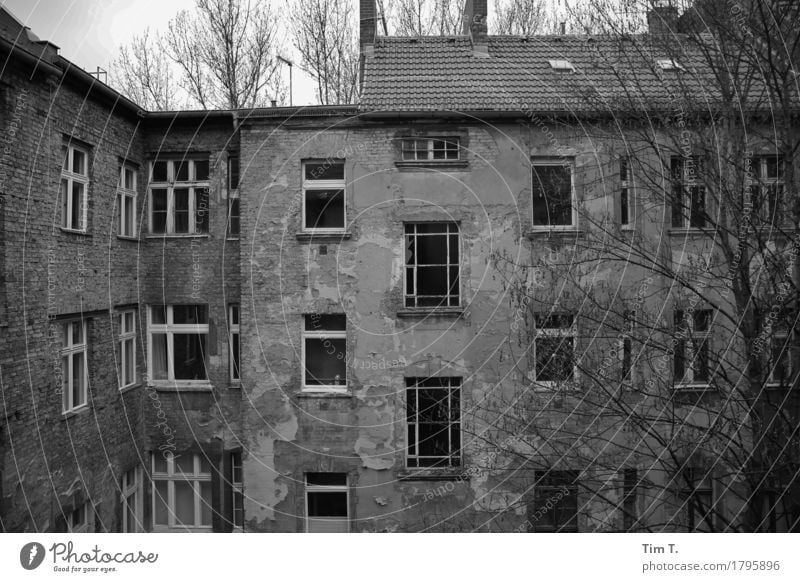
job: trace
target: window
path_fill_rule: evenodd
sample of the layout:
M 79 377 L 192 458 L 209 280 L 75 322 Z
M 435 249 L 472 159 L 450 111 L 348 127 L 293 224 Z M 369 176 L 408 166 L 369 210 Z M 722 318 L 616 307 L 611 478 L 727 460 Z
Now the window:
M 87 326 L 85 320 L 67 322 L 62 324 L 62 348 L 61 352 L 62 366 L 63 412 L 70 412 L 88 405 L 88 398 Z
M 130 165 L 124 164 L 120 168 L 120 177 L 117 191 L 118 195 L 119 221 L 119 236 L 132 238 L 136 236 L 136 210 L 137 188 L 137 170 Z
M 305 231 L 324 232 L 343 232 L 346 226 L 345 213 L 345 182 L 344 161 L 335 162 L 326 161 L 322 162 L 303 162 L 303 191 L 304 195 L 303 214 L 303 227 Z
M 90 517 L 91 513 L 89 503 L 82 503 L 76 507 L 71 511 L 67 513 L 66 517 L 67 533 L 86 533 L 90 531 Z
M 407 468 L 438 468 L 459 467 L 461 463 L 461 379 L 453 377 L 437 377 L 433 378 L 406 378 L 407 434 Z
M 752 210 L 754 214 L 762 223 L 771 224 L 782 224 L 784 220 L 785 203 L 784 196 L 784 163 L 782 157 L 774 155 L 753 157 L 751 170 L 753 183 L 751 187 Z
M 207 377 L 205 361 L 207 353 L 206 347 L 209 330 L 207 307 L 202 305 L 178 305 L 172 306 L 157 305 L 149 307 L 149 333 L 148 352 L 150 376 L 150 381 L 165 381 L 187 383 L 194 381 L 205 381 Z
M 406 253 L 405 307 L 456 307 L 460 305 L 460 277 L 459 228 L 456 223 L 419 223 L 405 225 Z
M 679 228 L 701 228 L 706 226 L 706 191 L 699 178 L 703 171 L 703 164 L 701 159 L 695 155 L 686 158 L 678 157 L 671 157 L 672 203 L 672 227 Z
M 629 159 L 623 157 L 619 162 L 620 188 L 620 196 L 619 200 L 620 206 L 620 215 L 619 213 L 620 224 L 622 228 L 633 228 L 633 213 L 634 201 L 632 197 L 632 191 L 630 181 L 631 178 L 630 173 Z
M 153 508 L 154 530 L 183 529 L 212 530 L 211 467 L 205 455 L 188 453 L 165 458 L 160 454 L 152 454 Z
M 460 154 L 460 141 L 458 137 L 440 137 L 438 138 L 425 138 L 403 139 L 401 143 L 402 155 L 402 161 L 452 161 L 459 160 Z
M 208 232 L 209 216 L 209 160 L 176 160 L 174 161 L 156 161 L 151 163 L 150 194 L 150 232 L 156 234 L 200 234 Z
M 136 466 L 124 473 L 121 481 L 122 527 L 123 533 L 134 533 L 143 531 L 143 476 L 142 467 Z
M 313 533 L 349 533 L 349 524 L 347 475 L 343 473 L 306 473 L 306 531 Z
M 685 488 L 683 492 L 687 517 L 687 527 L 690 532 L 713 532 L 713 514 L 714 500 L 711 476 L 705 469 L 698 467 L 692 467 L 685 470 L 684 481 Z
M 347 391 L 347 361 L 346 316 L 342 314 L 311 314 L 305 316 L 305 325 L 303 335 L 303 348 L 302 352 L 304 373 L 303 390 Z
M 228 238 L 239 238 L 240 230 L 240 211 L 239 186 L 239 156 L 232 156 L 228 158 L 228 223 L 227 234 Z
M 559 164 L 534 162 L 532 168 L 533 212 L 533 222 L 534 228 L 551 227 L 576 227 L 575 206 L 572 167 L 572 163 L 563 163 Z
M 240 381 L 240 308 L 238 304 L 231 304 L 229 307 L 229 340 L 230 352 L 229 356 L 230 366 L 230 379 L 233 381 Z
M 769 340 L 769 383 L 776 385 L 786 385 L 790 384 L 793 376 L 792 371 L 792 361 L 791 334 L 784 329 L 775 330 Z
M 675 311 L 674 370 L 675 384 L 707 384 L 710 378 L 709 352 L 708 348 L 712 314 L 712 310 L 698 310 L 691 312 Z
M 622 496 L 623 531 L 627 532 L 632 530 L 635 527 L 638 520 L 637 515 L 637 500 L 638 474 L 636 468 L 626 468 L 622 470 L 622 479 L 623 483 Z
M 559 59 L 551 60 L 548 61 L 551 68 L 552 69 L 557 72 L 574 72 L 575 68 L 569 60 Z
M 540 383 L 555 383 L 571 381 L 576 377 L 575 342 L 577 333 L 574 314 L 567 313 L 559 314 L 535 314 L 534 321 L 535 325 L 533 381 Z
M 235 530 L 242 530 L 244 523 L 244 507 L 243 502 L 244 496 L 243 479 L 242 456 L 241 452 L 234 452 L 230 454 L 231 474 L 231 501 L 233 524 Z
M 120 312 L 118 316 L 119 342 L 119 387 L 122 389 L 136 384 L 136 347 L 135 310 Z
M 618 343 L 618 353 L 621 361 L 622 375 L 623 384 L 630 385 L 635 381 L 635 364 L 633 350 L 633 335 L 635 328 L 635 313 L 627 310 L 624 314 L 624 332 Z
M 75 145 L 69 144 L 62 147 L 63 163 L 61 177 L 61 227 L 68 230 L 85 232 L 87 228 L 87 216 L 89 177 L 88 172 L 88 151 Z
M 578 531 L 577 510 L 578 479 L 579 471 L 564 470 L 560 471 L 535 471 L 534 502 L 532 506 L 528 505 L 528 520 L 530 531 L 541 532 L 565 533 Z

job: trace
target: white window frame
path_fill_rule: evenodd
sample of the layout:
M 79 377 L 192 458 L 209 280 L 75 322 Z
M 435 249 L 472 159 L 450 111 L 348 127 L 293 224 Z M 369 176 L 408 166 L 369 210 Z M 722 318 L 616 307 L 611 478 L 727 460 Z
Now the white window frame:
M 306 316 L 304 316 L 302 324 L 303 328 L 301 342 L 301 355 L 302 391 L 307 392 L 323 392 L 346 393 L 348 389 L 349 375 L 346 371 L 345 383 L 342 385 L 306 385 L 306 339 L 344 339 L 346 348 L 347 330 L 335 331 L 323 329 L 315 330 L 306 330 L 305 327 Z M 347 353 L 343 359 L 347 362 Z
M 401 162 L 446 163 L 461 161 L 461 153 L 460 138 L 457 136 L 433 136 L 429 137 L 413 137 L 401 138 Z M 447 145 L 454 145 L 455 157 L 447 157 L 448 153 L 453 151 L 453 148 L 448 149 Z M 435 152 L 442 151 L 446 155 L 442 158 L 435 158 Z M 437 142 L 443 142 L 444 148 L 436 148 Z M 424 143 L 424 147 L 419 146 Z M 424 157 L 420 156 L 424 153 Z
M 416 262 L 418 254 L 415 249 L 415 261 L 412 265 L 404 260 L 403 281 L 404 303 L 404 309 L 436 310 L 459 309 L 462 304 L 462 254 L 461 231 L 460 225 L 456 222 L 448 221 L 440 222 L 405 222 L 403 238 L 404 248 L 408 248 L 408 241 L 410 236 L 415 237 L 415 248 L 417 239 L 427 237 L 445 237 L 445 243 L 446 263 L 440 265 Z M 447 279 L 449 285 L 449 273 L 451 268 L 456 267 L 458 272 L 457 301 L 456 305 L 450 305 L 451 294 L 440 296 L 421 296 L 425 297 L 440 297 L 447 300 L 443 304 L 432 306 L 419 305 L 420 295 L 417 291 L 419 282 L 419 266 L 434 266 L 445 267 L 447 271 Z M 418 226 L 436 224 L 447 226 L 447 231 L 440 233 L 418 233 Z M 457 263 L 450 263 L 450 238 L 454 234 L 457 238 Z M 408 293 L 408 270 L 413 270 L 414 286 L 413 293 Z M 405 232 L 409 226 L 414 227 L 414 233 Z M 414 305 L 409 305 L 409 300 L 413 300 Z
M 204 158 L 188 158 L 184 159 L 150 161 L 149 166 L 148 203 L 148 233 L 152 236 L 173 236 L 177 237 L 186 236 L 208 236 L 210 229 L 210 178 L 203 180 L 196 180 L 196 162 L 208 163 L 210 172 L 210 162 Z M 184 189 L 188 190 L 189 217 L 188 232 L 175 232 L 175 198 L 174 193 L 176 189 Z M 165 232 L 154 232 L 153 206 L 153 190 L 166 190 L 167 200 L 167 210 Z M 197 217 L 198 192 L 204 190 L 208 191 L 209 206 L 206 210 L 206 231 L 198 230 Z M 167 181 L 158 182 L 153 180 L 153 171 L 156 163 L 167 163 Z M 188 164 L 188 179 L 184 181 L 176 181 L 176 165 Z
M 681 341 L 685 341 L 684 364 L 684 375 L 682 379 L 674 378 L 674 386 L 679 389 L 706 388 L 710 385 L 712 372 L 710 360 L 706 363 L 708 367 L 707 374 L 710 379 L 695 381 L 695 358 L 694 347 L 696 343 L 705 345 L 706 352 L 710 358 L 714 313 L 712 309 L 698 309 L 693 311 L 687 310 L 679 310 L 684 314 L 682 318 L 683 327 L 673 331 L 676 335 L 681 334 Z M 695 314 L 708 311 L 708 327 L 707 331 L 695 331 Z M 674 375 L 674 359 L 673 361 L 673 377 Z M 690 318 L 685 315 L 691 313 Z M 685 330 L 684 334 L 681 329 Z
M 173 324 L 173 308 L 177 305 L 163 305 L 166 309 L 166 324 L 153 324 L 153 310 L 163 306 L 159 305 L 149 305 L 147 310 L 148 324 L 148 350 L 147 354 L 148 386 L 199 388 L 210 389 L 211 385 L 208 376 L 208 370 L 206 366 L 206 379 L 196 380 L 175 379 L 174 360 L 174 334 L 206 335 L 206 349 L 209 349 L 209 323 L 199 324 Z M 155 379 L 153 372 L 153 334 L 167 334 L 167 353 L 168 379 Z M 207 304 L 191 304 L 204 307 L 207 317 L 210 316 Z
M 702 175 L 705 171 L 705 162 L 700 156 L 694 155 L 690 156 L 694 170 L 694 175 L 690 175 L 687 162 L 687 156 L 673 155 L 670 159 L 670 221 L 670 228 L 675 229 L 698 229 L 707 228 L 708 225 L 704 217 L 702 226 L 692 226 L 692 190 L 696 188 L 702 193 L 703 201 L 703 211 L 707 216 L 709 198 L 708 193 L 702 179 Z M 676 209 L 675 192 L 676 183 L 672 167 L 675 160 L 679 160 L 681 165 L 680 187 L 681 191 L 680 209 L 681 225 L 675 225 L 675 213 Z
M 118 334 L 119 354 L 119 359 L 118 382 L 120 391 L 137 385 L 136 358 L 136 310 L 124 310 L 117 313 L 119 336 Z M 132 377 L 126 383 L 127 357 L 125 348 L 127 344 L 131 346 L 132 362 Z
M 530 175 L 531 181 L 531 215 L 532 227 L 534 231 L 571 231 L 578 229 L 578 205 L 576 185 L 576 167 L 574 158 L 564 159 L 545 158 L 532 158 Z M 536 166 L 547 167 L 555 166 L 568 168 L 570 173 L 571 215 L 571 223 L 567 225 L 535 225 L 533 197 L 536 187 L 533 174 Z
M 143 531 L 143 467 L 138 465 L 127 471 L 123 472 L 121 479 L 122 532 L 126 533 L 135 533 Z M 129 505 L 133 507 L 133 519 L 136 521 L 132 524 L 128 522 L 128 513 L 127 508 Z M 128 479 L 132 472 L 133 479 Z
M 85 502 L 71 511 L 65 516 L 67 533 L 88 533 L 90 530 L 90 524 L 92 512 L 89 502 Z M 75 519 L 75 513 L 79 512 L 79 517 L 77 521 Z
M 88 219 L 88 194 L 90 181 L 89 176 L 89 149 L 71 143 L 67 143 L 62 149 L 63 158 L 60 183 L 59 185 L 61 197 L 65 196 L 65 199 L 60 200 L 61 210 L 61 229 L 73 232 L 87 233 Z M 81 224 L 77 225 L 70 224 L 74 202 L 73 187 L 76 183 L 82 185 L 82 199 L 78 202 L 81 206 L 80 219 Z M 81 172 L 74 172 L 73 167 L 75 151 L 83 154 L 84 166 Z M 65 193 L 62 187 L 65 181 L 67 185 Z
M 463 377 L 441 377 L 442 380 L 447 379 L 449 385 L 440 387 L 434 386 L 420 386 L 420 382 L 433 378 L 415 377 L 417 378 L 406 378 L 405 396 L 407 400 L 410 389 L 417 393 L 416 401 L 416 409 L 417 417 L 412 420 L 406 416 L 405 422 L 406 436 L 405 459 L 405 467 L 411 471 L 450 470 L 463 467 L 464 459 L 463 422 L 464 416 Z M 448 424 L 448 448 L 450 454 L 446 457 L 450 460 L 446 465 L 440 464 L 434 467 L 430 466 L 419 466 L 419 459 L 427 457 L 419 454 L 420 447 L 419 426 L 419 399 L 418 394 L 419 390 L 448 390 L 448 404 L 452 413 L 450 392 L 457 392 L 459 405 L 457 427 L 459 446 L 455 450 L 452 440 L 452 420 Z M 412 440 L 417 454 L 413 455 L 410 453 Z M 411 463 L 411 459 L 417 459 L 416 465 Z M 413 426 L 414 434 L 410 434 Z
M 240 332 L 241 310 L 240 304 L 229 304 L 228 309 L 229 341 L 229 378 L 232 382 L 237 383 L 241 382 L 241 336 Z M 238 345 L 239 361 L 238 369 L 236 369 L 234 357 L 234 344 Z
M 120 167 L 120 176 L 117 190 L 119 209 L 118 218 L 119 222 L 118 227 L 118 236 L 122 238 L 136 239 L 137 235 L 137 223 L 136 219 L 138 178 L 138 171 L 136 167 L 128 163 L 123 163 Z M 126 187 L 126 172 L 132 173 L 132 188 Z M 128 217 L 125 201 L 131 200 L 132 217 Z M 127 226 L 130 221 L 130 230 L 129 232 Z
M 301 218 L 302 222 L 301 227 L 301 232 L 320 234 L 338 234 L 346 232 L 348 224 L 347 215 L 347 191 L 346 186 L 347 170 L 345 160 L 340 160 L 332 161 L 330 165 L 342 165 L 343 169 L 343 178 L 335 180 L 328 180 L 306 179 L 306 164 L 313 164 L 328 163 L 315 160 L 307 160 L 302 162 L 302 189 L 303 195 L 301 213 Z M 316 191 L 319 190 L 341 190 L 343 194 L 343 223 L 342 227 L 328 228 L 307 227 L 306 207 L 307 203 L 306 198 L 308 191 Z
M 623 157 L 619 159 L 620 169 L 620 184 L 619 197 L 620 219 L 620 227 L 624 230 L 633 230 L 635 227 L 635 217 L 636 207 L 632 175 L 631 158 L 627 157 Z M 627 222 L 623 222 L 623 215 L 627 213 Z M 623 193 L 625 202 L 624 208 L 627 212 L 623 213 Z
M 88 407 L 88 383 L 89 379 L 88 370 L 88 327 L 85 319 L 63 322 L 61 325 L 62 337 L 61 360 L 63 398 L 62 399 L 62 413 L 66 414 L 75 412 Z M 76 403 L 73 398 L 74 392 L 72 369 L 75 357 L 80 357 L 83 362 L 83 379 L 80 396 L 80 402 Z M 72 331 L 74 326 L 80 326 L 81 330 L 82 343 L 73 343 Z M 65 367 L 64 358 L 68 359 Z
M 308 485 L 308 475 L 304 475 L 305 492 L 304 496 L 305 504 L 305 532 L 310 533 L 309 520 L 313 518 L 309 514 L 310 507 L 308 494 L 313 492 L 320 493 L 339 493 L 344 492 L 347 496 L 347 515 L 346 520 L 348 534 L 351 529 L 351 515 L 349 488 L 349 476 L 345 473 L 339 473 L 345 475 L 345 485 Z M 340 520 L 342 518 L 327 518 L 328 521 Z M 315 517 L 316 520 L 326 521 L 326 518 Z
M 550 328 L 552 327 L 540 327 L 535 323 L 534 338 L 532 348 L 532 355 L 533 359 L 531 369 L 529 373 L 529 380 L 533 382 L 538 389 L 553 389 L 559 387 L 577 386 L 579 374 L 579 370 L 577 354 L 578 326 L 578 317 L 576 313 L 572 312 L 555 313 L 541 313 L 536 315 L 547 318 L 553 316 L 572 315 L 572 324 L 568 327 Z M 552 338 L 571 338 L 574 364 L 572 378 L 564 381 L 552 380 L 538 380 L 537 375 L 536 367 L 538 362 L 537 345 L 538 339 L 550 339 Z
M 208 525 L 202 525 L 202 504 L 201 483 L 208 483 L 212 487 L 211 469 L 209 460 L 209 472 L 202 472 L 201 453 L 182 453 L 186 455 L 193 455 L 193 473 L 187 474 L 178 472 L 175 466 L 175 457 L 170 455 L 164 460 L 168 472 L 160 472 L 156 470 L 156 456 L 161 453 L 151 453 L 153 490 L 152 495 L 152 516 L 154 532 L 177 531 L 200 531 L 211 532 L 213 528 L 213 521 L 214 507 L 210 507 L 211 521 Z M 176 524 L 175 482 L 189 482 L 192 486 L 194 498 L 194 524 L 190 526 Z M 156 488 L 156 482 L 166 482 L 168 497 L 166 501 L 168 524 L 156 524 L 156 502 L 159 494 Z M 213 490 L 211 494 L 213 500 Z

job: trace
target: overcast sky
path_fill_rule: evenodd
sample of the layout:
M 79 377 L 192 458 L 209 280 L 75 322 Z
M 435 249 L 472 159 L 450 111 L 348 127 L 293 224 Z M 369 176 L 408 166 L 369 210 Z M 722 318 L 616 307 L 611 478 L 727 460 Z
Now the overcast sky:
M 60 47 L 60 54 L 88 71 L 95 71 L 97 66 L 107 70 L 119 47 L 148 27 L 166 31 L 168 21 L 179 11 L 193 6 L 195 0 L 0 0 L 0 5 L 9 10 L 43 40 L 47 40 Z M 314 81 L 294 66 L 294 104 L 314 104 Z M 287 67 L 281 67 L 284 74 L 288 76 Z M 292 58 L 291 51 L 286 58 Z

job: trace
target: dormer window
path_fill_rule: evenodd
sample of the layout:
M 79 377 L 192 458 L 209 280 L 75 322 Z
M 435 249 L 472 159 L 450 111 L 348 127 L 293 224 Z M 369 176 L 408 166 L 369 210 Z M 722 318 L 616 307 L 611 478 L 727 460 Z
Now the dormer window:
M 660 59 L 655 62 L 659 68 L 664 71 L 685 71 L 685 68 L 677 61 L 673 59 Z
M 561 59 L 557 59 L 555 60 L 549 60 L 549 64 L 552 69 L 557 72 L 574 72 L 575 68 L 569 60 Z

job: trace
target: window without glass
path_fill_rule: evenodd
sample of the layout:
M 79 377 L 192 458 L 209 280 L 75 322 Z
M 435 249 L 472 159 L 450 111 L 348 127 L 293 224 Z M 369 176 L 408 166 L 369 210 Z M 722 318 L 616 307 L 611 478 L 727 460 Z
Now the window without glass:
M 578 531 L 577 514 L 578 505 L 577 501 L 579 472 L 569 470 L 557 471 L 535 471 L 534 496 L 534 501 L 532 505 L 528 504 L 528 521 L 531 532 L 544 532 L 565 533 Z
M 88 198 L 89 177 L 88 172 L 88 151 L 75 145 L 67 144 L 62 149 L 63 163 L 62 167 L 60 188 L 61 216 L 61 227 L 70 230 L 85 232 L 87 228 Z
M 136 384 L 136 361 L 135 342 L 136 338 L 135 319 L 135 310 L 120 312 L 117 317 L 119 333 L 119 365 L 118 376 L 120 389 Z
M 85 320 L 67 322 L 62 324 L 62 348 L 61 352 L 62 366 L 63 412 L 69 412 L 88 405 L 88 393 L 87 328 Z
M 714 500 L 712 480 L 707 470 L 701 467 L 690 467 L 685 470 L 683 498 L 687 516 L 687 527 L 690 532 L 713 532 L 713 518 Z
M 150 196 L 150 232 L 157 234 L 199 234 L 208 232 L 209 216 L 209 161 L 199 160 L 182 160 L 156 161 L 151 163 Z
M 303 389 L 308 390 L 318 390 L 345 391 L 347 387 L 347 357 L 346 316 L 342 314 L 310 314 L 305 316 L 303 336 L 303 349 L 302 353 L 304 374 Z
M 345 177 L 343 161 L 331 162 L 332 161 L 314 162 L 307 161 L 303 163 L 303 191 L 304 195 L 303 214 L 303 227 L 305 231 L 326 232 L 341 232 L 346 228 L 345 211 Z
M 150 381 L 175 381 L 180 382 L 203 381 L 207 379 L 205 360 L 207 353 L 206 347 L 209 330 L 207 306 L 201 305 L 178 305 L 172 306 L 156 305 L 149 308 L 149 337 L 148 348 Z
M 691 312 L 686 312 L 678 310 L 674 315 L 675 340 L 674 357 L 674 376 L 676 384 L 707 384 L 710 378 L 709 351 L 709 337 L 713 312 L 709 310 L 698 310 Z
M 460 279 L 459 228 L 456 223 L 419 223 L 405 225 L 406 262 L 406 283 L 405 302 L 406 307 L 456 307 L 460 305 Z
M 575 204 L 572 171 L 572 164 L 568 163 L 559 164 L 549 163 L 542 163 L 534 161 L 532 168 L 533 211 L 533 227 L 570 227 L 575 226 Z
M 230 352 L 229 356 L 230 366 L 230 380 L 235 381 L 240 380 L 240 309 L 238 304 L 231 304 L 229 307 L 229 340 Z
M 160 454 L 152 454 L 153 508 L 154 530 L 178 529 L 211 530 L 212 524 L 211 468 L 206 455 L 185 453 L 165 458 Z
M 459 467 L 461 462 L 461 379 L 454 377 L 438 377 L 434 378 L 406 378 L 407 432 L 407 468 L 446 467 Z
M 143 531 L 143 474 L 142 467 L 137 466 L 123 473 L 121 481 L 122 527 L 122 531 L 126 533 L 133 533 Z
M 239 156 L 232 156 L 228 158 L 228 225 L 227 234 L 228 238 L 238 238 L 240 233 L 240 217 L 239 186 Z
M 306 531 L 313 533 L 348 533 L 349 527 L 348 494 L 347 477 L 346 473 L 307 473 L 305 489 L 306 503 Z
M 403 161 L 451 161 L 458 160 L 460 154 L 459 137 L 440 137 L 438 138 L 425 138 L 403 139 L 401 143 L 402 155 Z
M 671 186 L 672 226 L 676 228 L 701 228 L 706 226 L 706 192 L 705 187 L 702 183 L 702 177 L 704 170 L 702 159 L 696 156 L 682 157 L 673 156 L 671 160 Z
M 757 156 L 752 159 L 751 174 L 752 183 L 751 190 L 751 197 L 754 215 L 759 218 L 762 223 L 771 224 L 782 224 L 784 220 L 785 201 L 784 196 L 784 162 L 782 156 L 772 155 L 770 156 Z
M 569 381 L 574 379 L 576 375 L 575 342 L 577 333 L 574 314 L 567 313 L 561 314 L 535 314 L 534 321 L 536 326 L 534 344 L 534 381 L 552 383 Z
M 135 168 L 127 164 L 123 164 L 120 168 L 120 177 L 117 191 L 118 195 L 119 221 L 119 236 L 132 238 L 136 236 L 136 210 L 137 188 L 137 172 Z

